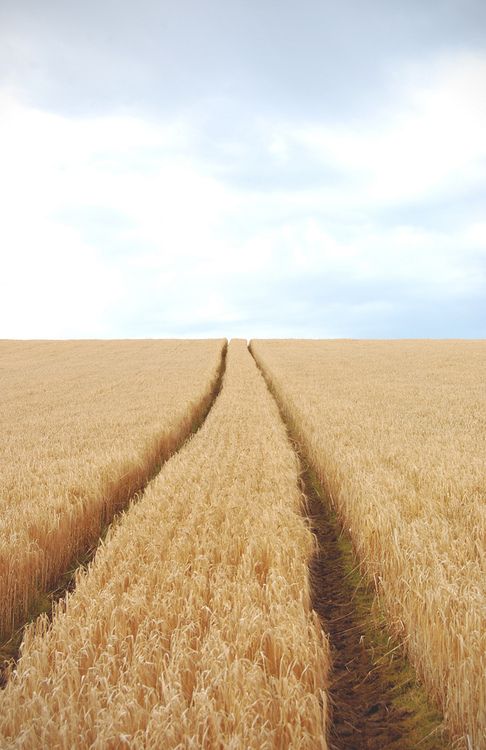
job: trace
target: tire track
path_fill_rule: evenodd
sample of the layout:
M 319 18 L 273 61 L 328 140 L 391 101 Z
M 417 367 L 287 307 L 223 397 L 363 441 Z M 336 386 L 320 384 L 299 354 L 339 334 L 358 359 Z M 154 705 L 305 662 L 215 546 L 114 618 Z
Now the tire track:
M 330 641 L 333 666 L 329 689 L 331 709 L 329 743 L 331 750 L 447 750 L 452 747 L 445 734 L 441 717 L 429 702 L 401 648 L 390 636 L 373 590 L 363 579 L 349 539 L 334 511 L 330 500 L 319 486 L 311 468 L 306 466 L 300 447 L 265 373 L 261 370 L 270 392 L 274 397 L 302 466 L 301 482 L 304 499 L 303 511 L 316 538 L 316 551 L 309 565 L 312 604 Z
M 30 609 L 29 616 L 20 622 L 14 633 L 6 640 L 0 643 L 0 689 L 4 688 L 7 682 L 9 671 L 19 658 L 24 630 L 42 614 L 47 614 L 50 618 L 55 604 L 75 588 L 77 572 L 87 567 L 95 555 L 100 543 L 104 540 L 109 529 L 129 506 L 141 498 L 147 486 L 157 475 L 167 460 L 180 450 L 205 421 L 221 390 L 226 364 L 227 342 L 222 351 L 220 366 L 211 390 L 194 409 L 191 422 L 176 438 L 163 441 L 158 454 L 150 456 L 146 465 L 135 469 L 134 476 L 124 480 L 119 489 L 113 489 L 116 502 L 111 504 L 114 508 L 112 515 L 105 518 L 105 523 L 95 544 L 91 545 L 73 559 L 67 569 L 48 590 L 41 593 Z

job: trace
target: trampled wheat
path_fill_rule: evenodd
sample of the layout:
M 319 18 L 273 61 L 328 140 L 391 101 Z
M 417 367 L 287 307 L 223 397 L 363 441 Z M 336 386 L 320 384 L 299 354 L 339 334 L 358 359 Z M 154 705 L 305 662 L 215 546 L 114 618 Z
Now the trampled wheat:
M 0 643 L 28 615 L 38 595 L 55 582 L 76 557 L 97 541 L 103 527 L 174 449 L 178 447 L 210 404 L 220 365 L 224 341 L 146 341 L 0 342 Z
M 51 627 L 45 618 L 27 632 L 20 661 L 0 699 L 0 748 L 119 748 L 213 748 L 221 750 L 326 748 L 326 685 L 329 648 L 310 605 L 308 562 L 314 547 L 312 536 L 300 514 L 299 466 L 275 404 L 243 342 L 230 343 L 223 388 L 201 429 L 165 464 L 137 504 L 132 505 L 111 530 L 87 572 L 78 575 L 76 590 L 58 605 Z
M 484 750 L 486 743 L 486 343 L 469 341 L 399 341 L 395 342 L 321 341 L 253 341 L 250 348 L 265 374 L 307 458 L 337 508 L 371 579 L 376 583 L 393 631 L 405 642 L 408 653 L 429 690 L 440 705 L 452 731 L 464 738 L 469 748 Z

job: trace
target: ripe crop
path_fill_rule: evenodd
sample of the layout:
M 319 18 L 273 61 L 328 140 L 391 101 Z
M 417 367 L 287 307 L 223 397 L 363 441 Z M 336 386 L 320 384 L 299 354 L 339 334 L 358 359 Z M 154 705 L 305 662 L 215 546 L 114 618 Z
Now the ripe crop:
M 326 748 L 326 684 L 329 661 L 327 642 L 309 602 L 308 563 L 314 549 L 313 537 L 300 514 L 302 498 L 298 463 L 275 404 L 243 341 L 230 343 L 222 390 L 202 427 L 164 466 L 142 495 L 112 527 L 87 571 L 78 574 L 75 591 L 58 605 L 51 625 L 44 617 L 26 632 L 20 661 L 0 699 L 0 746 L 22 748 L 219 748 L 267 750 L 271 748 Z
M 486 386 L 486 346 L 484 342 L 428 341 L 367 342 L 349 341 L 253 341 L 250 347 L 320 483 L 325 487 L 350 535 L 365 571 L 375 584 L 391 629 L 402 641 L 416 669 L 442 710 L 453 734 L 463 738 L 468 748 L 486 749 Z
M 74 559 L 96 543 L 105 525 L 184 439 L 208 407 L 218 375 L 224 341 L 20 342 L 0 342 L 2 407 L 0 422 L 0 641 L 5 640 L 36 606 L 36 600 L 63 574 Z

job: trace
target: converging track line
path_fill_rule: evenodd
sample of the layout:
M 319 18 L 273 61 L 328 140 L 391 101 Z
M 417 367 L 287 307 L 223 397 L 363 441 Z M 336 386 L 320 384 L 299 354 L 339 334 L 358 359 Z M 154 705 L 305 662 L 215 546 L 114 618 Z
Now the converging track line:
M 448 750 L 451 746 L 445 737 L 441 717 L 428 702 L 424 692 L 417 684 L 415 674 L 398 645 L 390 638 L 372 588 L 363 579 L 349 539 L 334 511 L 331 502 L 318 484 L 311 467 L 307 466 L 300 447 L 264 371 L 261 370 L 269 388 L 277 403 L 283 421 L 302 465 L 303 512 L 316 539 L 315 553 L 309 565 L 312 605 L 330 642 L 333 667 L 328 691 L 330 700 L 329 743 L 331 750 L 408 750 L 419 747 L 423 750 Z
M 128 494 L 121 496 L 111 515 L 107 520 L 96 542 L 88 547 L 72 561 L 70 565 L 47 591 L 40 593 L 28 616 L 20 622 L 14 633 L 0 645 L 0 690 L 6 686 L 10 669 L 19 659 L 24 630 L 42 614 L 46 614 L 50 617 L 55 605 L 70 592 L 74 590 L 77 572 L 88 566 L 95 556 L 99 545 L 106 536 L 109 529 L 129 506 L 140 499 L 149 483 L 160 473 L 162 467 L 175 453 L 179 452 L 196 431 L 201 427 L 213 407 L 221 389 L 226 366 L 227 343 L 221 352 L 221 360 L 214 384 L 210 392 L 195 409 L 195 418 L 189 429 L 184 432 L 180 439 L 168 449 L 164 445 L 164 452 L 150 460 L 142 473 L 142 478 L 133 486 Z

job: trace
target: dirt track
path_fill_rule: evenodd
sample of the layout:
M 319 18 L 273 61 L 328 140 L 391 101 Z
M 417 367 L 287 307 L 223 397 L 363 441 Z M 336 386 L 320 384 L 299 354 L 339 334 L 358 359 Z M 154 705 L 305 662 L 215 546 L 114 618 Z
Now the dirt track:
M 226 366 L 227 345 L 222 352 L 218 375 L 211 394 L 206 403 L 201 405 L 201 412 L 192 426 L 191 432 L 172 451 L 169 455 L 165 455 L 148 468 L 146 476 L 141 480 L 140 485 L 135 487 L 132 493 L 124 499 L 117 511 L 108 521 L 96 542 L 71 561 L 70 565 L 48 591 L 40 592 L 28 615 L 9 639 L 0 643 L 0 690 L 6 686 L 10 669 L 19 659 L 23 635 L 25 628 L 36 620 L 39 615 L 44 614 L 51 618 L 56 603 L 62 599 L 75 588 L 76 577 L 77 571 L 87 567 L 96 554 L 99 543 L 103 541 L 110 527 L 114 525 L 129 505 L 139 500 L 147 486 L 160 471 L 163 464 L 186 443 L 189 438 L 199 429 L 209 414 L 221 390 Z
M 314 608 L 319 615 L 324 629 L 330 638 L 333 662 L 330 690 L 332 708 L 330 742 L 332 750 L 410 750 L 417 747 L 427 750 L 444 750 L 450 746 L 442 734 L 440 717 L 428 703 L 423 691 L 416 685 L 412 669 L 398 649 L 390 653 L 396 645 L 390 642 L 381 622 L 372 614 L 373 594 L 360 579 L 353 553 L 345 539 L 328 500 L 320 497 L 311 475 L 308 471 L 303 474 L 303 489 L 307 498 L 307 515 L 318 543 L 317 552 L 310 565 L 310 575 Z
M 306 514 L 317 540 L 317 550 L 309 569 L 313 607 L 320 617 L 324 631 L 329 635 L 333 661 L 330 689 L 331 710 L 329 742 L 332 750 L 411 750 L 418 747 L 422 750 L 447 750 L 451 746 L 442 733 L 440 717 L 428 703 L 423 692 L 416 684 L 414 673 L 396 645 L 391 642 L 373 604 L 373 594 L 361 580 L 353 553 L 327 498 L 322 496 L 311 472 L 307 470 L 302 474 L 303 491 L 306 497 Z M 43 611 L 49 612 L 53 603 L 73 587 L 74 571 L 69 571 L 54 592 L 47 593 Z M 4 647 L 4 658 L 17 659 L 21 636 L 20 630 L 16 638 Z M 86 565 L 96 552 L 94 547 L 79 564 Z M 0 687 L 2 683 L 2 654 L 0 650 Z M 221 382 L 221 376 L 212 402 L 217 396 Z
M 330 707 L 329 750 L 452 750 L 452 745 L 446 734 L 441 716 L 428 699 L 404 653 L 402 647 L 391 638 L 374 592 L 360 574 L 359 565 L 349 539 L 333 509 L 330 500 L 319 485 L 288 425 L 284 412 L 276 398 L 282 418 L 302 465 L 302 491 L 305 498 L 305 512 L 316 539 L 316 552 L 309 566 L 312 602 L 330 642 L 333 665 L 329 689 Z M 276 397 L 267 381 L 270 392 Z

